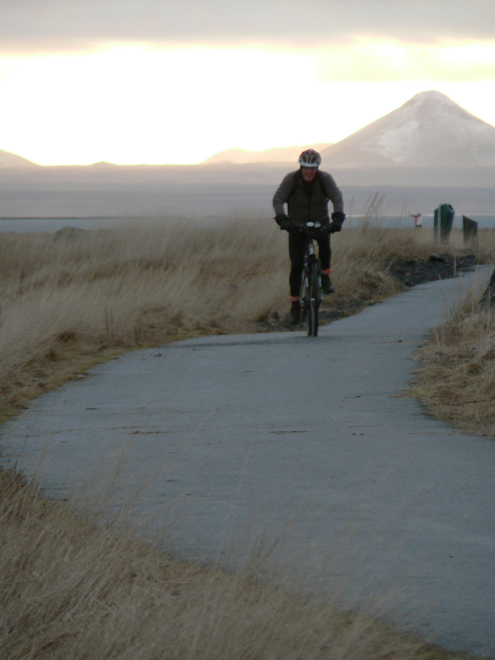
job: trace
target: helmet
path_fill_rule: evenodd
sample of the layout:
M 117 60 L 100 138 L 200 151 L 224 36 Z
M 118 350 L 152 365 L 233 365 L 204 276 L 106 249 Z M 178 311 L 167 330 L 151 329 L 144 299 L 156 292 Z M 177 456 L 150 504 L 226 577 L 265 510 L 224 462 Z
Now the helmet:
M 313 149 L 309 149 L 302 152 L 299 158 L 299 163 L 301 167 L 316 168 L 321 164 L 321 157 L 319 153 Z

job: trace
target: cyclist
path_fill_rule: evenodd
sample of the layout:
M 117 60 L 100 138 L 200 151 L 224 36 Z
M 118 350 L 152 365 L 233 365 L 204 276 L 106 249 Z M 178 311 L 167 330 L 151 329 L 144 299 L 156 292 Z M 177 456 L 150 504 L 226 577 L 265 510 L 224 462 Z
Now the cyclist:
M 275 212 L 275 220 L 282 230 L 289 231 L 289 254 L 291 262 L 291 269 L 289 278 L 291 309 L 288 320 L 291 325 L 299 324 L 301 315 L 300 293 L 305 251 L 305 234 L 297 230 L 297 226 L 303 226 L 309 221 L 321 223 L 321 230 L 317 238 L 322 277 L 322 290 L 325 295 L 335 291 L 330 279 L 331 269 L 330 264 L 331 260 L 330 233 L 340 231 L 345 218 L 342 194 L 330 173 L 318 170 L 322 160 L 320 154 L 311 148 L 302 152 L 299 158 L 300 169 L 285 176 L 273 198 L 273 205 Z M 333 205 L 332 222 L 330 223 L 328 212 L 328 203 L 330 199 Z M 288 213 L 284 210 L 287 203 Z

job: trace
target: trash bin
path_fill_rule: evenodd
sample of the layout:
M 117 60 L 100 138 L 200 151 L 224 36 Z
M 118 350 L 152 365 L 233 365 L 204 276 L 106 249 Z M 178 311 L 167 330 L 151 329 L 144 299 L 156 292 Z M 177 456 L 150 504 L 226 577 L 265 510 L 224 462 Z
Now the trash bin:
M 434 238 L 436 243 L 448 244 L 450 235 L 452 228 L 455 215 L 455 211 L 451 204 L 442 204 L 434 211 Z

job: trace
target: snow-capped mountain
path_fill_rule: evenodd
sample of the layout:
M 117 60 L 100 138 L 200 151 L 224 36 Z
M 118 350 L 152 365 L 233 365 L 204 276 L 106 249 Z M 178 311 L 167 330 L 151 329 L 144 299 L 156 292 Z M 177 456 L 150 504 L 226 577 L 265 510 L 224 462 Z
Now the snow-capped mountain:
M 31 161 L 28 160 L 17 155 L 6 151 L 0 150 L 0 168 L 16 168 L 37 167 L 37 165 Z
M 385 166 L 430 167 L 459 167 L 495 165 L 495 127 L 474 116 L 439 91 L 426 91 L 416 95 L 399 108 L 366 126 L 338 143 L 322 151 L 323 166 L 344 167 L 381 167 Z

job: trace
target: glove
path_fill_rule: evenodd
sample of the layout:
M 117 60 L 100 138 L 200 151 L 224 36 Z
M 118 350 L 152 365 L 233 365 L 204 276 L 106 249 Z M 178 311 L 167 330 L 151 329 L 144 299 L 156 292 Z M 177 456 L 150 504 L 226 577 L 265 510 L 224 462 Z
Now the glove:
M 330 226 L 330 231 L 331 233 L 340 232 L 342 228 L 342 225 L 346 217 L 344 213 L 340 212 L 336 212 L 332 213 L 332 222 Z
M 282 230 L 290 231 L 291 227 L 292 229 L 292 224 L 288 216 L 284 214 L 278 214 L 275 218 L 275 220 Z

